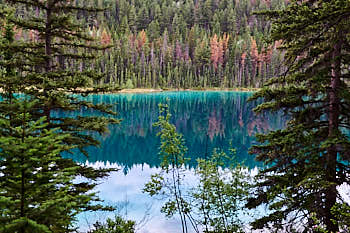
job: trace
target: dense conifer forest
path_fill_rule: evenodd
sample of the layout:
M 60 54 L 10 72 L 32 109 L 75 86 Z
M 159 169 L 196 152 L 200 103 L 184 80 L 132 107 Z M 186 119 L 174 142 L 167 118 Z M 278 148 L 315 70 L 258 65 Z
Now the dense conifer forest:
M 161 0 L 100 0 L 95 3 L 105 10 L 104 14 L 89 15 L 82 11 L 77 15 L 78 19 L 84 22 L 83 26 L 87 27 L 93 37 L 99 40 L 101 44 L 111 46 L 108 50 L 101 52 L 97 63 L 91 66 L 106 74 L 105 78 L 96 84 L 108 84 L 120 88 L 196 88 L 219 87 L 227 88 L 240 87 L 261 87 L 271 77 L 281 72 L 281 65 L 282 53 L 277 50 L 278 42 L 268 43 L 266 39 L 270 31 L 270 22 L 256 16 L 252 12 L 270 9 L 283 9 L 287 1 L 279 0 L 199 0 L 183 1 Z M 35 41 L 37 36 L 35 31 L 24 32 L 17 29 L 16 38 L 24 38 Z M 80 0 L 80 4 L 88 6 L 90 1 Z M 72 65 L 62 57 L 61 63 Z M 18 14 L 27 9 L 18 9 Z M 86 67 L 80 66 L 81 71 Z M 34 14 L 41 14 L 38 10 Z
M 251 232 L 256 229 L 268 232 L 348 232 L 350 224 L 350 203 L 349 198 L 350 176 L 350 87 L 350 0 L 99 0 L 0 0 L 0 232 L 20 233 L 43 232 L 77 232 L 81 229 L 79 214 L 90 211 L 114 211 L 115 207 L 101 200 L 94 188 L 118 168 L 95 167 L 76 160 L 93 153 L 88 148 L 98 146 L 112 127 L 119 127 L 124 135 L 143 136 L 150 132 L 145 129 L 151 125 L 159 131 L 159 172 L 152 175 L 142 190 L 150 196 L 164 196 L 168 198 L 160 210 L 168 217 L 175 215 L 179 217 L 183 233 L 193 232 Z M 229 108 L 217 101 L 207 101 L 204 105 L 210 114 L 205 115 L 203 109 L 198 109 L 198 101 L 184 101 L 178 97 L 179 103 L 172 103 L 175 109 L 182 107 L 180 117 L 172 119 L 168 104 L 159 104 L 158 121 L 154 122 L 157 115 L 146 116 L 154 101 L 135 102 L 125 107 L 132 120 L 121 122 L 109 99 L 99 102 L 89 94 L 125 88 L 203 89 L 214 88 L 261 87 L 244 103 L 235 98 L 229 99 Z M 214 140 L 214 134 L 224 137 L 227 127 L 237 136 L 243 126 L 247 127 L 240 137 L 247 144 L 252 134 L 259 132 L 249 151 L 256 160 L 263 164 L 254 176 L 239 162 L 240 142 L 230 141 L 230 148 L 214 149 L 210 157 L 205 145 L 204 160 L 201 156 L 193 166 L 199 186 L 192 190 L 187 185 L 186 166 L 190 164 L 187 150 L 202 141 Z M 135 223 L 116 215 L 114 219 L 96 223 L 88 229 L 88 233 L 123 232 L 136 232 Z M 270 112 L 287 118 L 284 126 L 273 130 L 264 117 Z M 194 136 L 186 142 L 177 130 L 183 123 L 195 125 Z M 239 211 L 257 211 L 248 222 L 243 222 Z M 144 140 L 138 149 L 143 153 L 152 142 Z M 258 116 L 253 119 L 253 113 L 247 107 L 253 101 L 259 104 L 253 110 Z M 133 130 L 123 130 L 119 123 L 138 126 Z M 207 124 L 207 131 L 201 139 L 196 132 L 202 131 Z M 213 110 L 217 105 L 222 107 L 217 115 Z M 227 115 L 229 120 L 223 125 L 221 119 Z M 201 121 L 190 120 L 198 114 Z M 129 148 L 123 147 L 125 154 L 130 153 Z M 161 93 L 169 98 L 169 92 Z

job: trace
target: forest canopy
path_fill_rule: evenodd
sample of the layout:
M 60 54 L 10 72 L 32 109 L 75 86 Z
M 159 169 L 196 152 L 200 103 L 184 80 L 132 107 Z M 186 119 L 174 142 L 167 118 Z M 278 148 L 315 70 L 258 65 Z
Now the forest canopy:
M 96 64 L 90 66 L 108 75 L 102 80 L 93 84 L 98 85 L 107 84 L 121 88 L 139 87 L 156 88 L 175 88 L 236 87 L 262 87 L 267 80 L 279 73 L 283 68 L 281 60 L 283 56 L 277 49 L 279 42 L 269 43 L 266 40 L 271 29 L 270 22 L 254 15 L 253 12 L 269 9 L 283 9 L 288 1 L 276 0 L 243 0 L 239 1 L 227 0 L 174 1 L 170 0 L 100 0 L 95 2 L 101 8 L 105 9 L 104 14 L 89 14 L 80 10 L 77 15 L 77 20 L 82 20 L 84 27 L 88 28 L 91 36 L 98 40 L 102 46 L 112 46 L 107 51 L 101 52 Z M 36 30 L 25 32 L 18 28 L 15 37 L 35 41 Z M 92 1 L 84 0 L 76 1 L 83 6 L 88 6 Z M 27 9 L 17 9 L 18 15 Z M 72 65 L 66 60 L 65 65 Z

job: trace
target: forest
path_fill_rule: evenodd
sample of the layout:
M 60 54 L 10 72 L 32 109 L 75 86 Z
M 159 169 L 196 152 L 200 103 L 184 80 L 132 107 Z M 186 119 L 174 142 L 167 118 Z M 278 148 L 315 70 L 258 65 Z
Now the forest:
M 117 215 L 103 222 L 97 221 L 82 231 L 81 214 L 117 211 L 117 207 L 105 202 L 97 190 L 108 178 L 121 171 L 120 167 L 93 165 L 99 153 L 113 163 L 118 155 L 101 150 L 101 141 L 105 140 L 108 148 L 120 150 L 125 174 L 134 167 L 133 160 L 142 161 L 139 177 L 143 176 L 144 164 L 155 166 L 156 172 L 151 174 L 140 192 L 153 198 L 163 197 L 159 212 L 169 218 L 177 216 L 177 232 L 231 233 L 236 232 L 297 232 L 326 233 L 349 232 L 350 222 L 350 82 L 350 0 L 193 0 L 186 1 L 160 0 L 0 0 L 0 233 L 64 233 L 69 232 L 108 233 L 133 233 L 138 231 L 136 222 Z M 134 94 L 123 96 L 118 100 L 116 91 L 134 88 L 159 88 L 173 91 L 133 99 Z M 245 166 L 240 150 L 254 158 L 255 170 Z M 188 149 L 200 147 L 200 155 L 189 163 Z M 150 146 L 158 145 L 157 157 L 153 153 L 148 161 L 143 158 Z M 208 151 L 208 143 L 217 141 L 230 148 L 218 148 Z M 251 92 L 222 92 L 231 88 L 258 88 Z M 183 89 L 209 89 L 218 88 L 214 96 L 207 95 L 208 91 L 183 91 Z M 127 153 L 132 139 L 138 147 L 133 158 Z M 186 125 L 194 126 L 186 141 L 180 131 L 186 132 Z M 185 185 L 196 175 L 193 189 Z M 240 214 L 257 211 L 246 220 Z M 223 140 L 227 135 L 232 139 L 234 134 L 237 140 L 229 142 Z M 108 188 L 119 190 L 116 182 Z M 181 93 L 170 101 L 171 93 Z M 157 136 L 145 141 L 154 131 Z
M 103 45 L 112 47 L 100 53 L 98 60 L 92 67 L 107 75 L 96 85 L 108 84 L 120 88 L 156 88 L 169 89 L 206 88 L 215 87 L 224 88 L 247 87 L 253 88 L 262 87 L 267 80 L 283 70 L 281 59 L 283 55 L 277 48 L 280 42 L 268 43 L 267 38 L 271 28 L 270 23 L 262 18 L 256 17 L 252 12 L 270 9 L 282 9 L 288 1 L 274 0 L 219 0 L 176 1 L 168 0 L 137 0 L 133 1 L 123 0 L 112 1 L 108 0 L 96 1 L 96 5 L 105 9 L 104 14 L 88 15 L 82 11 L 78 13 L 77 18 L 83 20 L 83 25 L 88 29 L 90 34 Z M 24 32 L 19 29 L 16 33 L 15 38 L 24 38 L 34 41 L 38 38 L 34 31 Z M 88 5 L 87 1 L 81 1 L 82 5 Z M 69 66 L 69 61 L 60 61 Z M 40 10 L 35 12 L 40 15 Z

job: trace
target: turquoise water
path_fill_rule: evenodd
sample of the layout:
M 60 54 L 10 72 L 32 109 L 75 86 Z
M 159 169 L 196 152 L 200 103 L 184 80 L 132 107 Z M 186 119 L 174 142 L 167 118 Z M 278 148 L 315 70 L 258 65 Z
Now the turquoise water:
M 258 132 L 265 132 L 270 128 L 277 128 L 282 126 L 284 121 L 283 117 L 261 116 L 255 116 L 252 110 L 257 103 L 247 103 L 247 100 L 253 93 L 227 92 L 167 92 L 163 93 L 137 94 L 118 94 L 92 95 L 88 99 L 95 103 L 105 103 L 113 105 L 113 110 L 119 113 L 118 117 L 123 120 L 120 125 L 110 126 L 110 135 L 97 136 L 101 141 L 101 148 L 90 148 L 89 162 L 107 161 L 121 165 L 127 170 L 136 164 L 147 164 L 154 168 L 159 164 L 158 153 L 159 140 L 156 136 L 157 130 L 151 126 L 158 119 L 158 103 L 168 103 L 172 118 L 172 123 L 176 125 L 178 131 L 183 134 L 186 141 L 186 145 L 189 149 L 189 155 L 192 159 L 190 166 L 194 164 L 196 158 L 204 156 L 215 148 L 227 149 L 232 144 L 237 150 L 240 162 L 245 160 L 246 165 L 253 167 L 257 166 L 253 156 L 248 155 L 248 149 L 255 141 L 253 135 Z M 82 163 L 86 160 L 85 156 L 81 156 L 77 159 Z
M 119 206 L 119 214 L 139 222 L 144 218 L 146 223 L 139 225 L 139 232 L 179 232 L 177 219 L 166 220 L 159 212 L 161 201 L 153 199 L 141 192 L 143 186 L 148 180 L 150 175 L 158 171 L 159 160 L 158 155 L 159 139 L 156 135 L 157 131 L 152 125 L 158 119 L 158 103 L 167 103 L 172 116 L 172 123 L 176 125 L 179 132 L 183 134 L 188 148 L 188 156 L 192 158 L 188 165 L 189 173 L 186 177 L 190 183 L 194 178 L 190 168 L 194 166 L 196 158 L 208 156 L 214 148 L 221 148 L 227 151 L 231 144 L 237 149 L 238 162 L 243 162 L 251 168 L 262 166 L 254 160 L 254 156 L 248 154 L 249 147 L 255 143 L 254 134 L 282 127 L 285 121 L 284 117 L 280 115 L 265 115 L 257 116 L 251 111 L 257 104 L 246 101 L 253 93 L 229 92 L 165 92 L 163 93 L 131 94 L 115 94 L 93 95 L 87 98 L 94 103 L 105 103 L 113 105 L 113 109 L 119 113 L 118 117 L 124 121 L 119 125 L 110 126 L 110 134 L 100 136 L 95 135 L 101 142 L 101 146 L 97 148 L 89 148 L 90 158 L 79 155 L 74 157 L 77 161 L 94 166 L 111 166 L 120 168 L 122 171 L 114 173 L 97 188 L 101 198 L 110 204 Z M 83 229 L 96 220 L 104 220 L 109 214 L 98 213 L 93 215 L 89 214 L 80 217 L 80 224 Z M 97 113 L 84 111 L 78 114 L 95 114 Z

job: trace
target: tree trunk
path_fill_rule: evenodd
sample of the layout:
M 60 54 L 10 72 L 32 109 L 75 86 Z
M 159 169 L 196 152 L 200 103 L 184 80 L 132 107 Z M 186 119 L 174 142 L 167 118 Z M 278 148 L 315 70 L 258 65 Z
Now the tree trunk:
M 342 40 L 342 35 L 341 31 L 337 33 L 338 42 L 336 42 L 332 56 L 332 67 L 331 80 L 329 94 L 329 111 L 328 115 L 329 123 L 329 127 L 328 138 L 330 139 L 336 137 L 339 131 L 340 104 L 340 100 L 338 94 L 340 85 L 341 69 L 341 60 L 340 60 Z M 336 181 L 337 177 L 336 176 L 337 150 L 336 145 L 332 145 L 328 150 L 326 161 L 326 180 L 328 181 L 329 185 L 325 192 L 325 221 L 326 227 L 329 232 L 338 232 L 339 228 L 338 224 L 333 222 L 332 220 L 336 220 L 336 217 L 331 213 L 331 209 L 336 203 L 337 194 L 336 185 L 337 187 Z
M 46 57 L 45 70 L 47 74 L 51 72 L 52 68 L 52 51 L 51 44 L 52 40 L 51 35 L 51 9 L 51 0 L 48 0 L 47 3 L 46 17 L 45 30 L 45 53 Z M 44 116 L 48 117 L 47 118 L 46 121 L 49 122 L 50 120 L 50 116 L 51 108 L 50 110 L 49 106 L 45 106 L 44 111 Z M 45 90 L 45 86 L 43 91 L 47 98 L 47 90 Z

